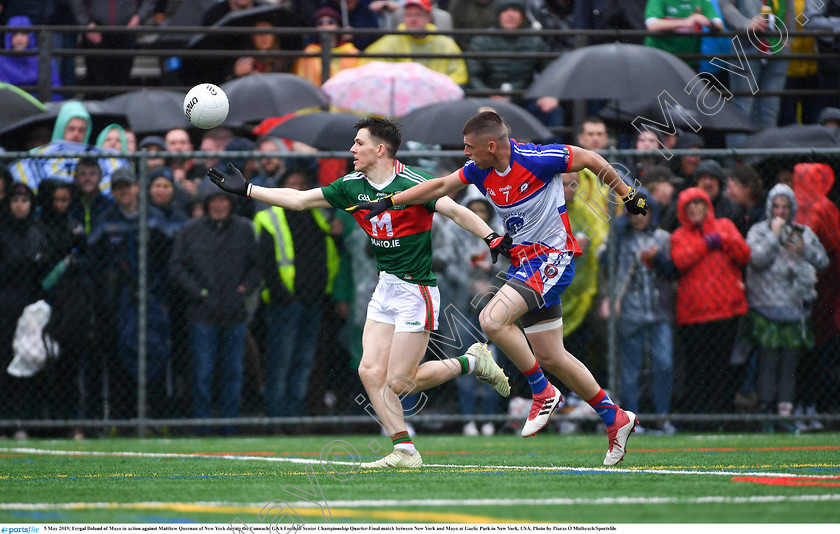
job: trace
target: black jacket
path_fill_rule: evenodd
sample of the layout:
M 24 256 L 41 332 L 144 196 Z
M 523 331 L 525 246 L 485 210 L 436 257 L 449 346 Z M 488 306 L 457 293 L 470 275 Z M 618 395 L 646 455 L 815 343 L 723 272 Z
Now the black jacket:
M 190 220 L 177 235 L 169 264 L 169 272 L 172 282 L 184 291 L 187 301 L 187 320 L 192 323 L 200 323 L 220 327 L 227 327 L 246 320 L 245 296 L 257 288 L 259 281 L 258 259 L 255 232 L 250 221 L 235 214 L 223 221 L 213 221 L 208 215 Z M 241 294 L 236 288 L 241 285 L 247 289 Z

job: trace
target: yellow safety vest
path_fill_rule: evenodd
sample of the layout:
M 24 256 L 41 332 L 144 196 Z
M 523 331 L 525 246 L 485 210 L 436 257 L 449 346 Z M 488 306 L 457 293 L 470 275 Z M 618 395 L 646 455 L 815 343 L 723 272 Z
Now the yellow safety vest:
M 268 209 L 260 211 L 254 218 L 255 231 L 259 236 L 263 228 L 272 236 L 274 242 L 275 259 L 281 280 L 291 294 L 294 294 L 295 281 L 294 246 L 290 229 L 283 208 L 274 206 Z M 316 223 L 325 234 L 326 256 L 328 280 L 325 289 L 325 294 L 331 294 L 333 289 L 333 282 L 339 268 L 339 255 L 333 239 L 330 235 L 330 226 L 324 214 L 318 209 L 309 210 Z M 263 289 L 262 294 L 263 301 L 268 303 L 270 299 L 268 289 Z

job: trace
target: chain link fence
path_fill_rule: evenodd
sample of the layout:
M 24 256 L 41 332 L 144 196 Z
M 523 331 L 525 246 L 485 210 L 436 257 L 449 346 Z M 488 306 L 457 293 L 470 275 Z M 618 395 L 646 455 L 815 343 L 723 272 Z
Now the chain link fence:
M 294 276 L 309 279 L 313 291 L 266 302 L 269 272 L 281 269 L 264 205 L 238 198 L 233 211 L 250 224 L 248 235 L 221 233 L 215 249 L 199 249 L 184 233 L 197 219 L 211 217 L 213 185 L 202 180 L 204 166 L 215 159 L 232 160 L 260 177 L 269 158 L 282 162 L 284 178 L 308 187 L 343 175 L 347 153 L 161 153 L 163 168 L 191 168 L 191 186 L 150 165 L 147 153 L 126 154 L 108 161 L 52 154 L 41 169 L 65 170 L 66 180 L 29 180 L 34 189 L 29 212 L 22 206 L 26 192 L 7 182 L 0 229 L 0 353 L 2 360 L 0 434 L 25 431 L 36 436 L 132 434 L 370 432 L 378 429 L 357 372 L 366 304 L 377 278 L 366 235 L 346 214 L 323 211 L 324 219 L 287 217 L 299 267 Z M 564 297 L 566 348 L 584 362 L 619 403 L 637 410 L 648 428 L 805 431 L 839 426 L 840 325 L 835 173 L 840 165 L 840 149 L 779 151 L 681 150 L 647 152 L 614 150 L 603 155 L 637 179 L 655 205 L 644 221 L 629 220 L 609 193 L 578 176 L 566 177 L 571 226 L 586 252 L 576 260 L 575 282 Z M 443 299 L 439 332 L 434 333 L 427 357 L 455 356 L 481 335 L 473 320 L 481 304 L 468 273 L 477 260 L 475 243 L 459 229 L 443 231 L 435 231 L 435 269 Z M 458 378 L 430 391 L 422 409 L 407 420 L 425 431 L 461 432 L 466 422 L 492 423 L 497 431 L 511 429 L 509 412 L 531 396 L 525 378 L 498 353 L 512 381 L 511 399 L 491 398 Z M 221 330 L 195 335 L 191 305 L 208 296 L 195 262 L 222 269 L 244 265 L 238 300 L 204 308 L 224 316 L 226 310 L 241 309 L 244 331 Z M 785 242 L 791 230 L 771 234 L 778 240 L 762 258 L 780 269 L 760 276 L 748 243 L 760 243 L 754 227 L 769 226 L 765 196 L 778 182 L 791 185 L 799 214 L 784 225 L 807 241 L 807 252 Z M 582 401 L 570 395 L 551 431 L 595 430 L 597 419 Z M 459 151 L 403 152 L 400 159 L 440 175 L 464 162 Z M 196 340 L 217 340 L 221 348 L 234 333 L 241 345 L 200 371 L 195 361 Z M 717 219 L 732 221 L 691 227 L 687 212 L 692 200 L 706 195 Z M 85 186 L 85 166 L 104 171 L 109 189 Z M 13 167 L 26 153 L 5 153 L 2 164 Z M 137 183 L 117 169 L 130 166 Z M 253 230 L 254 220 L 263 230 L 258 241 Z

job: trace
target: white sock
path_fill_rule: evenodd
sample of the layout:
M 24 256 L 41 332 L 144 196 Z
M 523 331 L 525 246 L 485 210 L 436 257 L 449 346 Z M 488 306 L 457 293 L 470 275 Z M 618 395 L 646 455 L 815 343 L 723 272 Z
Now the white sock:
M 467 358 L 468 364 L 468 374 L 473 374 L 475 370 L 476 366 L 476 357 L 471 355 L 465 355 L 463 356 Z
M 410 454 L 414 454 L 417 450 L 414 445 L 413 443 L 408 443 L 404 442 L 404 443 L 395 444 L 393 449 L 401 449 Z

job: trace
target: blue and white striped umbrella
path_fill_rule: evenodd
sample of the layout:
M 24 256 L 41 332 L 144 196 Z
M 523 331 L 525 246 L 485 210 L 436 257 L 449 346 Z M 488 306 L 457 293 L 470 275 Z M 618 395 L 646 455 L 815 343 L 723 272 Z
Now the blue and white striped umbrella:
M 29 153 L 34 157 L 16 160 L 9 165 L 9 170 L 15 180 L 23 182 L 31 188 L 36 191 L 41 181 L 48 179 L 56 179 L 68 182 L 73 182 L 75 170 L 79 158 L 59 156 L 55 157 L 45 157 L 52 154 L 78 153 L 82 156 L 97 155 L 103 176 L 100 188 L 104 194 L 110 195 L 111 174 L 118 168 L 131 166 L 127 159 L 119 157 L 117 152 L 90 145 L 66 141 L 54 141 L 42 146 L 32 149 Z

